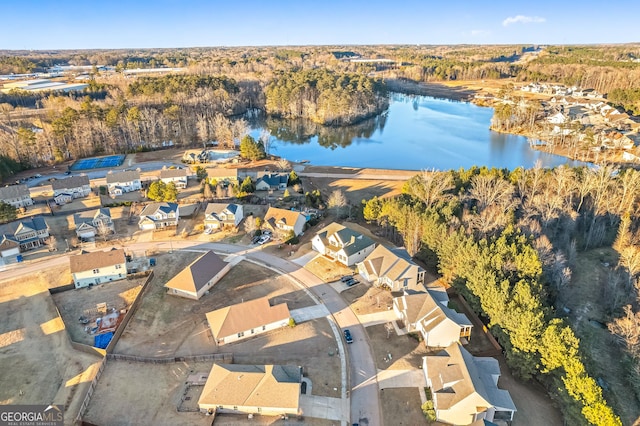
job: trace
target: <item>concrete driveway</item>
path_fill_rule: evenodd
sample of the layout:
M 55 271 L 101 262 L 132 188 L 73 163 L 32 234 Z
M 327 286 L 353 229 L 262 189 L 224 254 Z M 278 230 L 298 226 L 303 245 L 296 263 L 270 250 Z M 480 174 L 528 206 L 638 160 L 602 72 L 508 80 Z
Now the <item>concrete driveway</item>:
M 378 378 L 379 389 L 392 388 L 405 388 L 416 387 L 423 388 L 426 386 L 426 382 L 423 370 L 379 370 L 377 378 Z
M 297 324 L 307 321 L 328 316 L 330 313 L 326 306 L 322 305 L 315 305 L 290 311 L 290 314 Z
M 343 419 L 341 416 L 342 407 L 341 399 L 314 395 L 300 395 L 300 409 L 304 417 L 311 417 L 339 421 L 348 421 L 348 419 Z
M 371 314 L 357 315 L 359 322 L 365 327 L 369 327 L 375 325 L 384 324 L 395 321 L 398 319 L 393 309 L 384 311 L 376 312 Z

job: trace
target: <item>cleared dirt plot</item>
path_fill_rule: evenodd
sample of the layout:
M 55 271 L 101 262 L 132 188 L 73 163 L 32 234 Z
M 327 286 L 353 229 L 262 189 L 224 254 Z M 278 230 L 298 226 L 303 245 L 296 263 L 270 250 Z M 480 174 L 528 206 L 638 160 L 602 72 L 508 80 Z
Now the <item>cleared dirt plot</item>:
M 373 354 L 377 369 L 381 370 L 390 369 L 394 370 L 415 369 L 419 369 L 422 364 L 422 359 L 428 352 L 424 344 L 409 334 L 398 336 L 393 329 L 388 333 L 384 324 L 367 327 L 366 330 L 370 341 Z M 391 359 L 388 358 L 388 354 L 391 354 Z
M 95 336 L 85 332 L 85 327 L 95 323 L 96 318 L 102 316 L 96 309 L 96 304 L 106 303 L 107 308 L 114 308 L 118 311 L 129 308 L 139 293 L 146 278 L 132 280 L 123 280 L 85 288 L 65 291 L 52 296 L 60 312 L 70 336 L 73 341 L 93 346 Z M 86 325 L 78 321 L 81 316 L 85 317 L 88 321 Z
M 421 399 L 417 388 L 389 388 L 381 391 L 380 396 L 381 410 L 383 417 L 383 424 L 389 426 L 395 426 L 408 425 L 412 426 L 426 424 L 425 417 L 421 410 Z
M 52 403 L 65 405 L 65 418 L 73 419 L 78 411 L 88 385 L 94 376 L 101 358 L 73 350 L 66 333 L 63 321 L 58 315 L 48 290 L 49 285 L 48 274 L 40 273 L 10 281 L 0 282 L 0 404 L 47 404 Z
M 159 256 L 155 275 L 134 318 L 129 323 L 116 348 L 117 353 L 133 354 L 144 356 L 174 356 L 210 353 L 216 350 L 211 334 L 206 324 L 205 313 L 233 304 L 266 296 L 270 299 L 271 304 L 286 302 L 290 310 L 313 305 L 313 301 L 287 278 L 267 269 L 243 260 L 231 268 L 229 273 L 211 289 L 210 293 L 197 301 L 169 295 L 163 286 L 172 277 L 202 253 L 176 252 Z
M 161 364 L 150 364 L 121 361 L 109 361 L 102 374 L 83 419 L 93 424 L 114 426 L 119 425 L 211 425 L 211 418 L 199 413 L 189 412 L 176 412 L 184 389 L 187 376 L 193 372 L 210 372 L 212 362 Z
M 388 310 L 387 308 L 392 305 L 392 297 L 391 292 L 380 287 L 369 287 L 362 285 L 357 285 L 341 293 L 341 296 L 351 305 L 351 309 L 358 315 L 368 314 Z

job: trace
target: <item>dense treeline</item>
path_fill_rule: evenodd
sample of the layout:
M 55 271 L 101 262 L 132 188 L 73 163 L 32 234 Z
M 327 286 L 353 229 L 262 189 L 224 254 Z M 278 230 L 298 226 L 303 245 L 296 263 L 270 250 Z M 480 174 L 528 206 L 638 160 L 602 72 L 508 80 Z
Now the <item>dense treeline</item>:
M 13 56 L 0 56 L 0 74 L 25 73 L 30 73 L 36 68 L 36 64 L 26 58 Z
M 392 239 L 396 234 L 410 253 L 435 258 L 442 277 L 468 298 L 476 311 L 488 319 L 488 325 L 505 350 L 508 364 L 522 378 L 537 377 L 562 404 L 563 411 L 569 424 L 615 425 L 621 422 L 604 401 L 602 391 L 585 365 L 584 350 L 573 329 L 554 313 L 571 298 L 570 285 L 577 250 L 610 245 L 622 239 L 614 232 L 622 217 L 628 217 L 626 224 L 637 224 L 640 201 L 640 172 L 629 170 L 618 172 L 611 168 L 591 169 L 562 167 L 554 170 L 533 169 L 516 171 L 475 169 L 452 172 L 426 172 L 411 179 L 405 186 L 402 196 L 392 199 L 372 199 L 365 203 L 364 218 L 384 226 Z M 638 311 L 637 293 L 634 288 L 640 268 L 632 259 L 640 259 L 640 233 L 630 225 L 624 231 L 631 236 L 618 244 L 638 256 L 621 256 L 617 271 L 630 279 L 616 288 L 602 289 L 613 317 L 619 316 L 624 304 L 633 313 Z
M 191 95 L 195 94 L 198 89 L 203 89 L 216 90 L 220 89 L 230 94 L 235 94 L 240 91 L 235 81 L 224 76 L 208 76 L 177 74 L 172 74 L 160 77 L 141 77 L 129 85 L 128 92 L 132 95 L 152 95 L 157 94 L 174 95 L 178 93 L 183 93 Z
M 614 89 L 608 93 L 608 101 L 612 103 L 616 106 L 621 107 L 630 112 L 634 115 L 640 115 L 640 86 L 639 88 L 629 89 Z
M 385 86 L 382 81 L 373 79 L 363 75 L 351 74 L 339 74 L 323 69 L 286 72 L 278 76 L 266 88 L 266 109 L 268 113 L 278 116 L 290 118 L 306 118 L 321 124 L 338 125 L 351 124 L 363 119 L 376 115 L 388 107 L 388 100 Z

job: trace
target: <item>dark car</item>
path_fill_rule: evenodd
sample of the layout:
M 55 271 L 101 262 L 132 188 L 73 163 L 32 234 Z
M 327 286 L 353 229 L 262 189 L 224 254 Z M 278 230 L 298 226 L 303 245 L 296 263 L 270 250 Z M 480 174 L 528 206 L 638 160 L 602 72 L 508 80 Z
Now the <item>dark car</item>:
M 353 279 L 353 276 L 351 275 L 346 275 L 344 276 L 343 276 L 339 279 L 343 282 L 346 282 Z
M 359 283 L 359 281 L 353 278 L 345 282 L 346 286 L 349 287 L 353 286 L 354 285 Z
M 353 343 L 353 339 L 351 334 L 350 331 L 351 330 L 345 329 L 344 332 L 345 341 L 349 344 Z

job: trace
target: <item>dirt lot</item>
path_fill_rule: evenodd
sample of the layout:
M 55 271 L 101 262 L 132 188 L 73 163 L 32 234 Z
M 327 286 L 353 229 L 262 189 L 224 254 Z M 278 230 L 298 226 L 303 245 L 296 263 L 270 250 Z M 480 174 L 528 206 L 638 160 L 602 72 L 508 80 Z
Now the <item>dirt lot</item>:
M 14 280 L 0 283 L 0 369 L 1 373 L 0 404 L 47 404 L 52 403 L 65 405 L 65 415 L 67 419 L 73 419 L 78 411 L 88 384 L 93 378 L 100 359 L 91 355 L 76 351 L 72 348 L 65 330 L 63 321 L 57 314 L 55 306 L 48 290 L 49 285 L 54 279 L 55 270 L 48 273 L 40 273 Z
M 381 411 L 383 415 L 383 424 L 389 426 L 411 425 L 410 426 L 426 424 L 425 418 L 421 410 L 421 399 L 417 388 L 389 388 L 381 391 L 380 395 Z
M 67 291 L 53 295 L 53 299 L 60 312 L 70 336 L 76 342 L 90 345 L 94 344 L 94 336 L 84 331 L 85 326 L 78 321 L 79 316 L 85 316 L 89 321 L 89 325 L 95 324 L 95 320 L 100 316 L 95 308 L 97 303 L 107 303 L 108 308 L 114 307 L 119 310 L 130 307 L 138 294 L 146 278 L 132 280 L 123 280 L 97 286 Z
M 341 293 L 342 297 L 351 305 L 351 309 L 357 314 L 360 315 L 373 313 L 385 310 L 390 306 L 392 306 L 392 296 L 390 291 L 381 288 L 359 284 Z
M 374 360 L 379 371 L 388 369 L 393 370 L 418 369 L 422 364 L 422 357 L 429 353 L 424 345 L 415 338 L 407 334 L 398 337 L 393 330 L 388 334 L 384 324 L 367 327 L 366 329 L 374 354 Z M 384 360 L 390 352 L 392 359 L 390 362 Z
M 341 276 L 354 274 L 354 268 L 350 268 L 322 256 L 320 256 L 306 263 L 305 268 L 321 279 L 326 282 L 330 282 L 338 280 Z
M 325 200 L 327 200 L 331 193 L 337 190 L 342 190 L 350 205 L 360 208 L 362 200 L 367 200 L 375 196 L 380 197 L 391 197 L 400 194 L 403 185 L 405 181 L 401 180 L 374 180 L 337 178 L 301 177 L 304 189 L 310 192 L 316 189 L 320 190 Z

